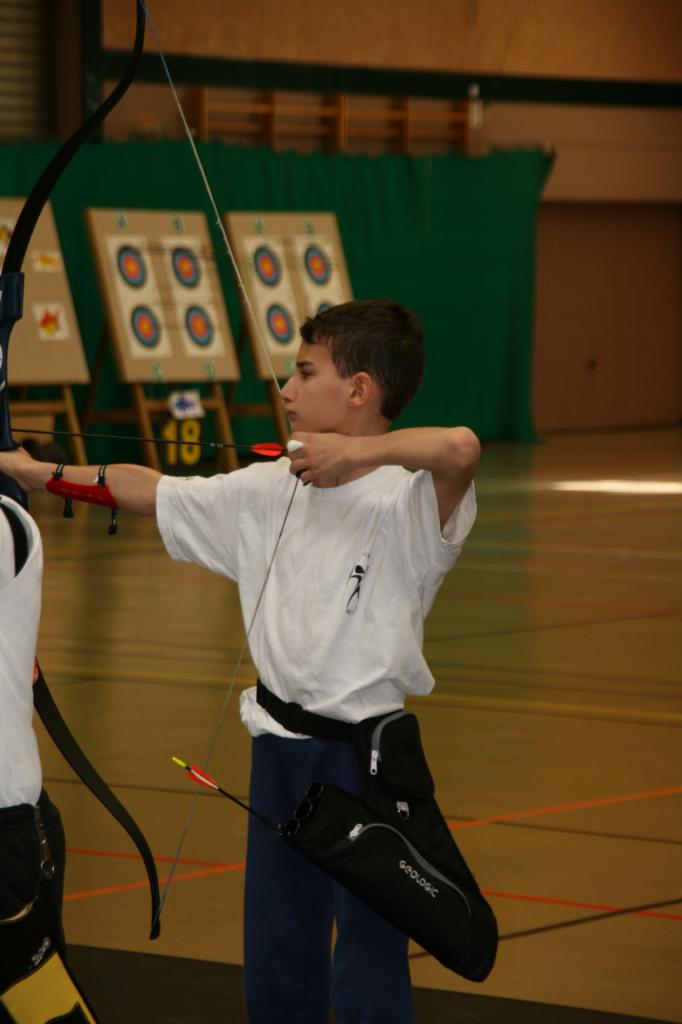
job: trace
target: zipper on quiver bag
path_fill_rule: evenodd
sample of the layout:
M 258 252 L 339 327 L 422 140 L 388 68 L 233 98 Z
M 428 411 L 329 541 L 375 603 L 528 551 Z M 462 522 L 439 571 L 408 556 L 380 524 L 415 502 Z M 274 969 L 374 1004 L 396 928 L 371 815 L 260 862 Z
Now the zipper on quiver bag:
M 394 812 L 402 822 L 410 820 L 412 804 L 416 800 L 429 800 L 434 798 L 435 787 L 422 747 L 417 719 L 412 713 L 401 710 L 386 716 L 374 724 L 368 735 L 369 754 L 358 751 L 361 761 L 365 760 L 364 770 L 370 773 L 365 787 L 369 796 L 376 798 L 380 793 L 384 803 L 390 803 L 390 808 L 384 805 L 384 812 Z

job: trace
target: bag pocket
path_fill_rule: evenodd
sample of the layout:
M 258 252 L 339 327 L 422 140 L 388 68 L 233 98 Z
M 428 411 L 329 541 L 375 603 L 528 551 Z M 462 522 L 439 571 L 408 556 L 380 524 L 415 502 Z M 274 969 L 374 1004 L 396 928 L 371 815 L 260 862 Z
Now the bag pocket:
M 433 797 L 435 789 L 433 779 L 427 764 L 422 745 L 418 722 L 414 714 L 406 711 L 399 711 L 385 717 L 365 732 L 365 758 L 369 747 L 369 755 L 366 764 L 371 778 L 383 782 L 391 792 L 417 798 L 428 799 Z

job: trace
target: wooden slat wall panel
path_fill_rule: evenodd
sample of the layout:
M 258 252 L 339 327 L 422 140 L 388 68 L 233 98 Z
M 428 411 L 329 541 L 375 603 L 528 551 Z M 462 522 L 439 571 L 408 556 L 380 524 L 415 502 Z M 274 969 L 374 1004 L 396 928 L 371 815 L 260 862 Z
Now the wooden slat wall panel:
M 0 0 L 0 140 L 7 141 L 22 139 L 40 139 L 46 135 L 49 125 L 51 104 L 48 100 L 50 69 L 53 63 L 50 51 L 50 36 L 47 0 Z
M 534 374 L 534 409 L 536 428 L 541 432 L 674 424 L 682 417 L 680 277 L 681 212 L 678 206 L 542 204 L 539 221 Z

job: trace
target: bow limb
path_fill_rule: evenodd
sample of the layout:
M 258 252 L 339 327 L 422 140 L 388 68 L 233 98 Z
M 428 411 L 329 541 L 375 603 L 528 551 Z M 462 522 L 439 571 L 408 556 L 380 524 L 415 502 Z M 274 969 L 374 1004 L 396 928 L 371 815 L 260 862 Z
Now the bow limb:
M 10 450 L 17 447 L 12 436 L 9 402 L 8 353 L 10 336 L 14 325 L 22 316 L 24 276 L 21 268 L 34 228 L 56 182 L 81 145 L 120 100 L 133 80 L 142 51 L 145 32 L 145 12 L 142 4 L 137 2 L 136 36 L 128 68 L 122 79 L 107 98 L 57 152 L 34 185 L 20 213 L 7 249 L 0 276 L 0 450 Z M 90 763 L 69 730 L 51 695 L 42 672 L 38 668 L 38 679 L 34 688 L 35 706 L 51 737 L 67 761 L 93 793 L 113 815 L 129 835 L 141 855 L 149 881 L 151 900 L 151 939 L 158 936 L 159 883 L 153 856 L 144 835 L 126 810 Z M 8 495 L 28 510 L 28 496 L 16 483 L 4 474 L 0 474 L 0 494 Z

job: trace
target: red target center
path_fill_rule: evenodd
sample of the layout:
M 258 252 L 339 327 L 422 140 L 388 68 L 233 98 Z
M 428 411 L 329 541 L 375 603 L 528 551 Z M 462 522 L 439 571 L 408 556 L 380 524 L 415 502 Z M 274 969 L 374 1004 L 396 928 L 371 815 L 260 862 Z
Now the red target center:
M 149 316 L 144 315 L 140 317 L 138 324 L 138 330 L 144 337 L 149 338 L 153 336 L 154 332 L 154 326 L 153 322 Z

